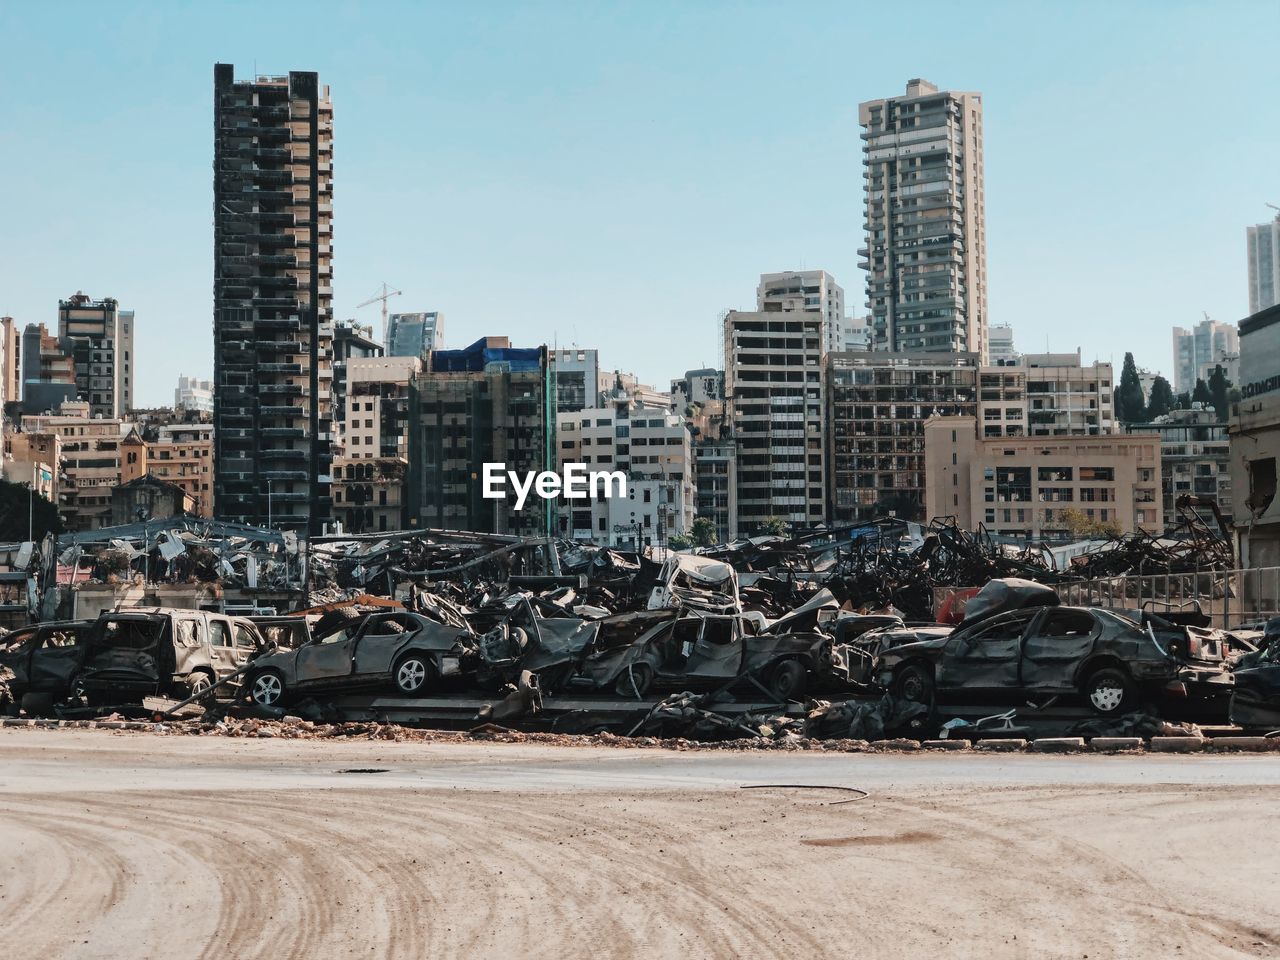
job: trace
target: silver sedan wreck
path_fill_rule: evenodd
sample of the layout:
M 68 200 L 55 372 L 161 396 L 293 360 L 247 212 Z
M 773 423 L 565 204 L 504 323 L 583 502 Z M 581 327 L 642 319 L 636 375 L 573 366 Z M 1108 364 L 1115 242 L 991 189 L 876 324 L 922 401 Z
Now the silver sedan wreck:
M 322 635 L 295 649 L 271 652 L 256 659 L 245 681 L 250 699 L 261 707 L 276 707 L 296 695 L 389 686 L 403 696 L 422 696 L 434 689 L 442 678 L 459 676 L 463 671 L 463 662 L 475 656 L 474 636 L 469 629 L 445 625 L 418 614 L 400 611 L 370 615 L 328 635 Z

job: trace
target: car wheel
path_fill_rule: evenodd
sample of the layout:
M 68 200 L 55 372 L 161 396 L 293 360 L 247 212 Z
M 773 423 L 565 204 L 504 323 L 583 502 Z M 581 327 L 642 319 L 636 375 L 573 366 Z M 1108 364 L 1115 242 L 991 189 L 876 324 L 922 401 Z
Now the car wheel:
M 35 692 L 36 693 L 25 693 L 21 699 L 21 709 L 27 716 L 36 717 L 43 717 L 52 716 L 53 710 L 54 698 L 52 694 Z
M 279 705 L 284 696 L 284 686 L 282 676 L 277 672 L 273 670 L 258 674 L 252 681 L 250 685 L 250 697 L 254 704 L 264 707 L 274 707 Z
M 790 659 L 777 664 L 772 671 L 769 678 L 768 687 L 771 694 L 781 701 L 788 701 L 798 699 L 803 693 L 807 678 L 807 673 L 803 665 L 798 660 Z
M 1103 668 L 1090 675 L 1084 686 L 1084 696 L 1093 710 L 1102 715 L 1116 715 L 1122 712 L 1132 704 L 1134 697 L 1134 686 L 1128 674 L 1116 668 Z
M 410 653 L 399 661 L 393 672 L 393 678 L 398 692 L 407 695 L 421 695 L 429 685 L 434 672 L 434 665 L 427 655 L 418 653 Z
M 188 676 L 186 683 L 189 696 L 203 695 L 209 691 L 213 684 L 212 680 L 207 673 L 197 672 Z
M 633 663 L 619 675 L 615 683 L 615 691 L 618 696 L 631 699 L 639 699 L 646 695 L 652 685 L 654 676 L 652 667 L 648 663 L 642 662 Z
M 909 664 L 898 672 L 893 684 L 893 692 L 903 699 L 917 703 L 928 704 L 933 700 L 934 684 L 932 673 L 926 668 L 918 664 Z

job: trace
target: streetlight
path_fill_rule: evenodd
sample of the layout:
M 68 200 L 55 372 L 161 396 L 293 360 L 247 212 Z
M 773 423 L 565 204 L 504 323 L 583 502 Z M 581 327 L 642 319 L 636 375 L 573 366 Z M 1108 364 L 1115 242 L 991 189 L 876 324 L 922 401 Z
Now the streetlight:
M 272 488 L 273 480 L 270 478 L 267 479 L 268 487 L 268 529 L 272 529 Z
M 27 482 L 29 493 L 29 533 L 28 540 L 34 542 L 33 527 L 33 514 L 34 492 L 34 472 L 32 481 Z
M 143 506 L 136 509 L 136 516 L 143 526 L 144 540 L 144 585 L 149 583 L 149 540 L 147 522 L 149 518 L 149 514 Z

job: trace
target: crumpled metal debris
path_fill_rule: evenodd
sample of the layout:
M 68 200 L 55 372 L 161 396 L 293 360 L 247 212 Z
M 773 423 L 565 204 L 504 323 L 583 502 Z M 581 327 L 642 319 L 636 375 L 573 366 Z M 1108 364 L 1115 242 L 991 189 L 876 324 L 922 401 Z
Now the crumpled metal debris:
M 843 739 L 876 740 L 885 739 L 910 727 L 914 721 L 923 721 L 929 714 L 928 706 L 903 699 L 887 693 L 877 701 L 847 701 L 834 703 L 816 700 L 811 706 L 804 722 L 804 736 L 817 739 Z

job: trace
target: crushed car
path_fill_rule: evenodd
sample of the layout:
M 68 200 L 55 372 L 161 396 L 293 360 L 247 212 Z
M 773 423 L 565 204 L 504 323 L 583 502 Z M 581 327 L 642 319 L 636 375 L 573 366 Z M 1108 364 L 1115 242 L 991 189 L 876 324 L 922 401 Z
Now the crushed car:
M 423 615 L 405 611 L 369 614 L 346 620 L 346 625 L 334 631 L 318 631 L 310 640 L 295 648 L 265 652 L 254 659 L 243 683 L 250 701 L 261 707 L 278 707 L 298 695 L 387 687 L 404 696 L 423 697 L 437 688 L 441 680 L 463 676 L 465 662 L 475 656 L 474 636 L 469 628 L 444 625 Z
M 648 609 L 681 607 L 722 614 L 737 614 L 742 612 L 737 571 L 727 563 L 694 554 L 674 553 L 664 562 L 658 575 L 658 583 L 653 588 L 648 601 Z
M 56 703 L 70 698 L 75 692 L 74 685 L 80 670 L 85 640 L 93 624 L 92 620 L 48 622 L 18 629 L 0 638 L 0 668 L 11 672 L 7 684 L 11 706 L 15 708 L 20 706 L 29 713 L 45 713 Z
M 170 608 L 134 608 L 102 613 L 87 635 L 76 684 L 92 705 L 137 703 L 143 696 L 156 695 L 183 698 L 207 691 L 212 685 L 244 667 L 263 646 L 263 639 L 250 619 L 197 610 Z
M 1234 685 L 1227 712 L 1231 723 L 1250 729 L 1280 730 L 1280 643 L 1272 642 L 1264 648 L 1250 666 L 1236 669 L 1234 673 Z
M 944 627 L 909 632 L 909 642 L 884 647 L 873 662 L 874 679 L 896 695 L 920 703 L 977 698 L 1004 700 L 1043 696 L 1078 695 L 1099 715 L 1116 715 L 1131 710 L 1143 696 L 1162 701 L 1193 695 L 1212 697 L 1231 690 L 1231 675 L 1221 660 L 1197 658 L 1197 650 L 1169 649 L 1161 644 L 1150 622 L 1145 626 L 1121 613 L 1104 609 L 1057 606 L 1057 599 L 993 581 L 986 601 L 979 603 L 986 588 L 967 605 L 965 623 L 952 631 Z

